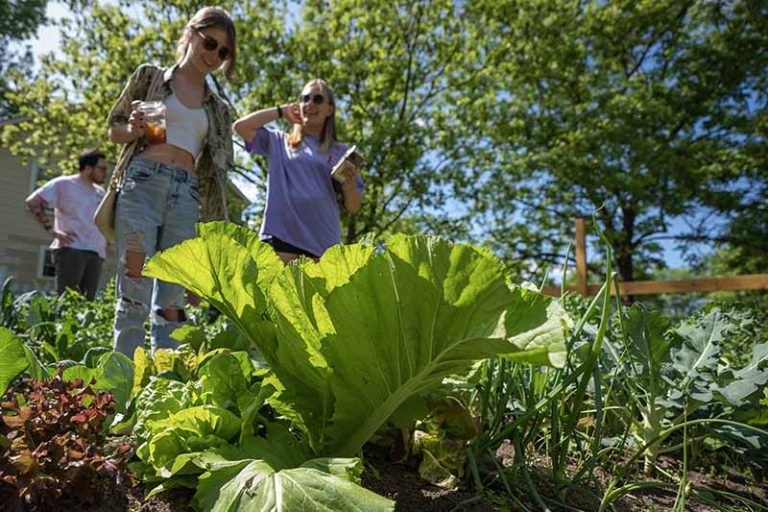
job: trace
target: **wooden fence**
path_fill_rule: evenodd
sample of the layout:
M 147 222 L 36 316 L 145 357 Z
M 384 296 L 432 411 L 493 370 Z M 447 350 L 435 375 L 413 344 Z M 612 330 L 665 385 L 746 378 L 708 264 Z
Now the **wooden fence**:
M 618 284 L 619 291 L 622 296 L 696 292 L 730 291 L 741 290 L 768 290 L 768 274 L 752 274 L 747 275 L 720 277 L 694 278 L 679 280 L 659 280 L 623 282 Z M 585 219 L 581 218 L 576 220 L 576 229 L 575 252 L 577 283 L 575 287 L 568 287 L 567 290 L 575 292 L 585 296 L 594 295 L 599 291 L 602 285 L 589 284 L 587 277 L 586 238 L 586 226 Z M 541 292 L 551 296 L 559 296 L 561 292 L 561 287 L 545 287 Z M 612 295 L 617 294 L 615 285 L 611 290 Z

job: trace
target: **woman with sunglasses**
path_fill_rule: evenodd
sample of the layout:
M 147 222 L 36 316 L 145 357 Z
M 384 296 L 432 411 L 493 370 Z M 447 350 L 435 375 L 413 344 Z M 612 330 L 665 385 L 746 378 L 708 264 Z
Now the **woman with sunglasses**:
M 363 183 L 355 167 L 347 164 L 341 169 L 345 179 L 340 186 L 331 176 L 331 170 L 349 148 L 336 140 L 335 113 L 336 107 L 332 90 L 324 80 L 314 79 L 305 86 L 297 103 L 290 103 L 256 111 L 235 122 L 234 129 L 243 139 L 249 152 L 266 157 L 268 162 L 267 200 L 259 238 L 271 245 L 286 264 L 302 255 L 317 259 L 331 246 L 341 242 L 340 216 L 337 193 L 342 193 L 345 208 L 354 213 L 361 209 Z M 284 117 L 294 125 L 291 134 L 266 128 L 266 124 Z
M 207 7 L 198 11 L 187 24 L 177 44 L 176 63 L 167 69 L 144 64 L 135 71 L 109 114 L 110 140 L 124 145 L 118 164 L 126 162 L 115 213 L 115 235 L 118 254 L 117 289 L 114 349 L 132 357 L 136 347 L 143 346 L 146 334 L 144 324 L 149 315 L 151 322 L 151 348 L 172 348 L 178 345 L 169 335 L 185 321 L 183 288 L 178 285 L 142 277 L 143 264 L 154 254 L 195 236 L 195 225 L 199 217 L 203 220 L 226 219 L 225 186 L 227 173 L 233 161 L 231 118 L 225 102 L 209 89 L 206 80 L 209 73 L 221 69 L 228 79 L 233 75 L 236 62 L 236 38 L 234 25 L 226 10 L 214 7 Z M 148 118 L 139 109 L 141 101 L 163 102 L 166 113 L 165 137 L 156 137 Z

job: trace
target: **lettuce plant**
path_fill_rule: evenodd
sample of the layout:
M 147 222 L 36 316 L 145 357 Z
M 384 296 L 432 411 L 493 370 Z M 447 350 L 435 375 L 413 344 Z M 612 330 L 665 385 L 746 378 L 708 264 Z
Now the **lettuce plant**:
M 261 509 L 278 500 L 286 509 L 391 510 L 391 502 L 359 486 L 362 467 L 359 459 L 314 458 L 307 445 L 292 434 L 284 422 L 268 421 L 258 413 L 273 388 L 249 382 L 253 373 L 236 354 L 218 350 L 199 365 L 192 380 L 185 383 L 161 377 L 151 377 L 136 399 L 137 418 L 134 433 L 138 446 L 136 453 L 141 461 L 131 466 L 152 488 L 150 496 L 177 486 L 197 488 L 192 504 L 197 510 Z
M 536 292 L 510 284 L 497 257 L 485 250 L 428 237 L 394 236 L 381 251 L 366 245 L 337 246 L 328 251 L 317 263 L 308 260 L 284 267 L 272 250 L 248 230 L 224 223 L 202 224 L 197 237 L 155 256 L 146 266 L 145 275 L 180 284 L 204 298 L 226 315 L 259 350 L 272 371 L 263 382 L 276 390 L 268 402 L 300 431 L 313 457 L 355 457 L 366 441 L 411 397 L 453 373 L 461 373 L 477 360 L 503 355 L 513 361 L 559 366 L 565 364 L 564 326 L 570 321 L 557 302 Z
M 111 393 L 94 391 L 81 380 L 64 381 L 59 374 L 49 381 L 24 381 L 18 385 L 19 393 L 8 392 L 0 405 L 3 413 L 0 417 L 0 502 L 12 509 L 48 509 L 55 504 L 59 507 L 69 504 L 98 504 L 97 482 L 105 480 L 119 481 L 129 476 L 127 469 L 127 461 L 133 449 L 128 443 L 122 443 L 106 452 L 105 443 L 105 421 L 114 411 L 114 402 Z

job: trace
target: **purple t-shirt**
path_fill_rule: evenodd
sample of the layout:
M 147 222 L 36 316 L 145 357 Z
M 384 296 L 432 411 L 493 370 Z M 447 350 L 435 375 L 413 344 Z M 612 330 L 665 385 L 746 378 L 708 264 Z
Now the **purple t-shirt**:
M 340 213 L 330 171 L 347 149 L 345 144 L 336 141 L 326 155 L 319 151 L 319 138 L 305 135 L 302 144 L 295 150 L 288 145 L 286 133 L 261 127 L 257 132 L 252 142 L 246 144 L 246 151 L 268 157 L 267 201 L 259 238 L 265 240 L 275 237 L 309 253 L 320 256 L 330 247 L 341 242 Z M 363 180 L 358 176 L 357 184 L 359 191 L 363 190 Z

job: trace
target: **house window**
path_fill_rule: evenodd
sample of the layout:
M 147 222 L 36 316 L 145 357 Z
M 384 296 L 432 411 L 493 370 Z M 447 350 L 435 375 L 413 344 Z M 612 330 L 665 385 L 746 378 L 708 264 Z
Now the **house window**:
M 47 246 L 40 246 L 38 263 L 37 278 L 44 279 L 51 279 L 55 277 L 55 268 L 53 260 L 53 251 Z

